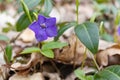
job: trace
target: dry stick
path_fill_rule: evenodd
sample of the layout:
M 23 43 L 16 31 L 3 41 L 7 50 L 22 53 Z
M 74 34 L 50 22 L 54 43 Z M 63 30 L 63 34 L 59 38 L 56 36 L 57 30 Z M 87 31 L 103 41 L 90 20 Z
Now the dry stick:
M 76 39 L 74 50 L 74 55 L 73 64 L 73 68 L 77 67 L 76 66 L 75 59 L 76 61 L 76 52 L 77 40 L 77 36 Z
M 24 31 L 24 30 L 18 34 L 15 38 L 10 41 L 10 43 L 12 43 L 16 41 Z

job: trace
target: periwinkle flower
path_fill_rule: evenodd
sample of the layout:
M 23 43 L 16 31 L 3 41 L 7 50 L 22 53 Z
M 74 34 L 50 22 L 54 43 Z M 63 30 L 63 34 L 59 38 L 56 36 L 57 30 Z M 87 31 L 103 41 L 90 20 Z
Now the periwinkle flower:
M 29 24 L 29 28 L 35 33 L 35 38 L 36 36 L 37 41 L 43 41 L 47 39 L 49 37 L 53 37 L 57 35 L 57 29 L 56 22 L 56 18 L 52 17 L 48 18 L 43 16 L 44 15 L 38 15 L 38 20 L 34 22 L 30 25 Z

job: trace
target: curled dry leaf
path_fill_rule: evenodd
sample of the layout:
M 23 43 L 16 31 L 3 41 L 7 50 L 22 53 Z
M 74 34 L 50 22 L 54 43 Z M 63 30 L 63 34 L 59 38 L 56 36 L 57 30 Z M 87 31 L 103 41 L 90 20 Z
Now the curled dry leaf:
M 79 41 L 75 35 L 72 35 L 67 39 L 69 46 L 67 46 L 61 49 L 56 49 L 54 50 L 55 54 L 55 60 L 65 63 L 74 64 L 72 63 L 79 64 L 81 63 L 83 59 L 83 55 L 85 50 L 85 46 Z
M 27 64 L 15 63 L 11 65 L 12 68 L 16 70 L 20 70 L 18 71 L 22 70 L 26 70 L 29 69 L 35 65 L 40 61 L 40 55 L 37 53 L 33 53 L 32 52 L 31 57 L 28 63 Z
M 32 75 L 22 75 L 16 74 L 9 78 L 9 80 L 44 80 L 43 75 L 40 73 L 35 73 Z
M 97 61 L 100 66 L 106 66 L 114 64 L 120 64 L 119 60 L 120 62 L 120 46 L 117 44 L 112 44 L 114 45 L 110 45 L 112 46 L 98 52 L 96 56 Z

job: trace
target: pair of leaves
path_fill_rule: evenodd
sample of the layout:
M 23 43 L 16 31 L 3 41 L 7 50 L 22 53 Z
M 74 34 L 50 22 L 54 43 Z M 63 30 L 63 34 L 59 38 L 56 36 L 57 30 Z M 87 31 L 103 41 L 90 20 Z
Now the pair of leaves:
M 26 54 L 34 52 L 39 52 L 43 55 L 49 58 L 54 58 L 54 54 L 52 50 L 53 49 L 57 48 L 61 48 L 65 46 L 67 46 L 67 44 L 66 43 L 56 42 L 49 42 L 45 44 L 41 47 L 43 48 L 41 49 L 37 47 L 33 47 L 27 48 L 22 51 L 22 54 Z

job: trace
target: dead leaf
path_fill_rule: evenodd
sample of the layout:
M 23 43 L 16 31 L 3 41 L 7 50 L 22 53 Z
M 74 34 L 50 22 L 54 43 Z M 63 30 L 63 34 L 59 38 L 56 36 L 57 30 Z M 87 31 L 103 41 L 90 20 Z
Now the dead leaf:
M 99 65 L 102 66 L 107 66 L 113 64 L 120 64 L 119 60 L 120 61 L 119 57 L 120 59 L 120 46 L 117 44 L 112 45 L 111 47 L 109 47 L 104 50 L 99 51 L 96 55 L 96 59 Z
M 31 75 L 22 75 L 16 74 L 9 78 L 9 80 L 44 80 L 43 75 L 40 73 L 35 73 Z
M 75 35 L 71 35 L 68 39 L 69 40 L 67 40 L 69 45 L 61 49 L 56 49 L 54 50 L 55 54 L 55 60 L 65 63 L 74 64 L 72 63 L 80 64 L 81 63 L 83 59 L 83 55 L 85 50 L 85 46 L 79 41 Z

